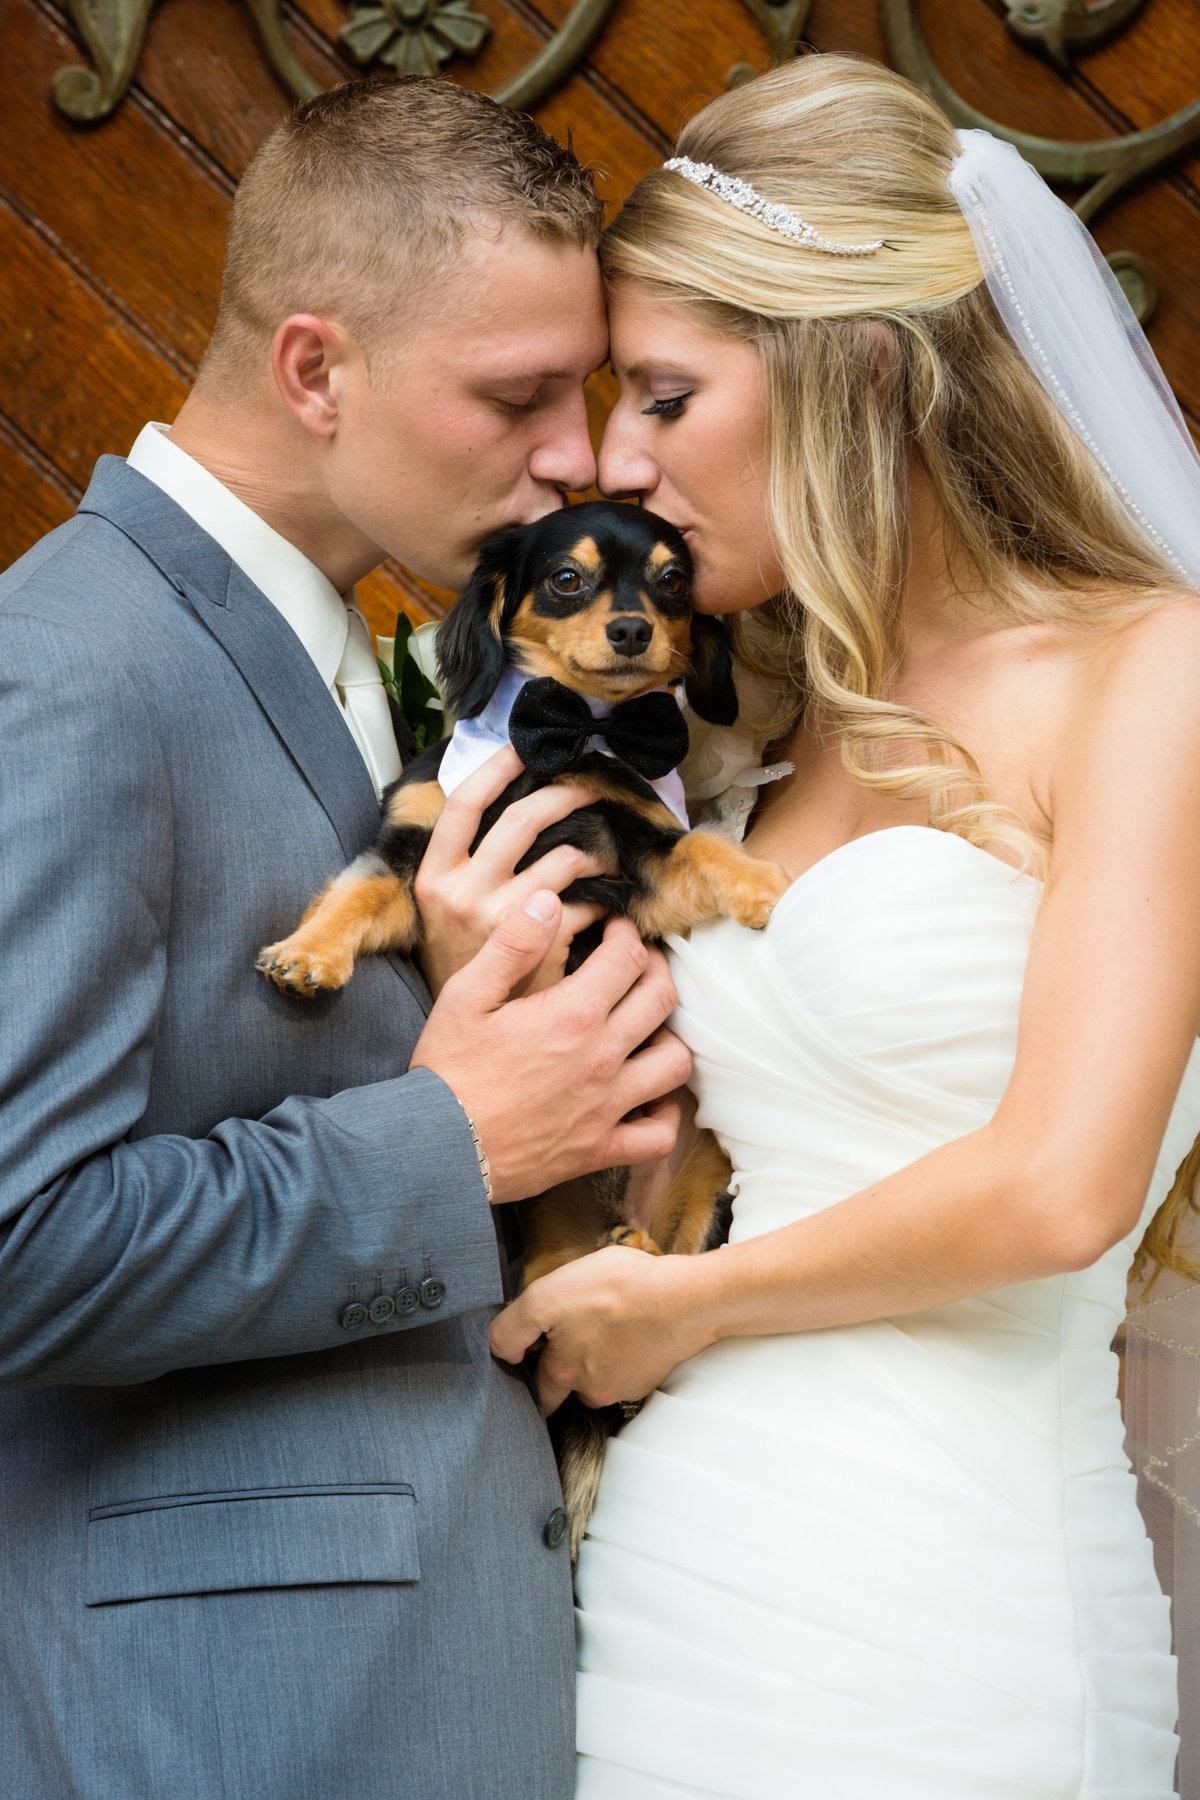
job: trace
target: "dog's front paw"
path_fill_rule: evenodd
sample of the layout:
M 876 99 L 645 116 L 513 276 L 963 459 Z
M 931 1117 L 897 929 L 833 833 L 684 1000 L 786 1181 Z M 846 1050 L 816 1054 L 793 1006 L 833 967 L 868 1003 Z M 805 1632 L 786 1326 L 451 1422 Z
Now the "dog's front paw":
M 790 877 L 781 866 L 765 863 L 748 863 L 730 898 L 730 913 L 742 926 L 758 930 L 764 929 L 778 901 L 790 885 Z
M 653 1255 L 663 1254 L 659 1245 L 646 1231 L 630 1225 L 622 1224 L 613 1227 L 601 1241 L 601 1247 L 615 1245 L 641 1250 Z
M 353 959 L 344 955 L 335 955 L 305 941 L 302 933 L 296 935 L 263 949 L 256 960 L 255 968 L 281 991 L 299 997 L 314 998 L 319 992 L 340 989 L 353 972 Z

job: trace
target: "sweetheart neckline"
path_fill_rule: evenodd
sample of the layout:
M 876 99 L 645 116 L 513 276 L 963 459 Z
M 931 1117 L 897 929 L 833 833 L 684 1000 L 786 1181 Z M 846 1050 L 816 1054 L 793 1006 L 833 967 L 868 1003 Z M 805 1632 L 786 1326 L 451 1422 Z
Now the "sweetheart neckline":
M 809 878 L 853 847 L 871 840 L 901 833 L 914 833 L 949 840 L 984 858 L 994 866 L 1007 872 L 1013 881 L 1032 881 L 1037 888 L 1043 885 L 1036 877 L 1027 874 L 994 854 L 956 834 L 929 825 L 903 824 L 862 833 L 837 846 L 797 875 L 790 883 L 775 905 L 765 928 L 768 932 L 785 903 Z

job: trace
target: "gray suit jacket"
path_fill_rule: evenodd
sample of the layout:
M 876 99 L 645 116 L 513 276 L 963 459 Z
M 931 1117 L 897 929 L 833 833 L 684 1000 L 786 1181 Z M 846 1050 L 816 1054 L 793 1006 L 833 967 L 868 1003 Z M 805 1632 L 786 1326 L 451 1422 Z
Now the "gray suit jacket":
M 42 1800 L 566 1800 L 572 1791 L 570 1582 L 565 1549 L 542 1535 L 560 1497 L 543 1424 L 524 1382 L 489 1359 L 485 1327 L 503 1292 L 496 1236 L 461 1107 L 438 1077 L 405 1071 L 429 998 L 411 964 L 368 957 L 343 992 L 306 1005 L 279 995 L 253 973 L 257 947 L 289 931 L 312 892 L 373 838 L 379 814 L 365 768 L 335 705 L 289 626 L 216 544 L 161 492 L 118 459 L 104 458 L 76 516 L 0 578 L 0 1793 Z

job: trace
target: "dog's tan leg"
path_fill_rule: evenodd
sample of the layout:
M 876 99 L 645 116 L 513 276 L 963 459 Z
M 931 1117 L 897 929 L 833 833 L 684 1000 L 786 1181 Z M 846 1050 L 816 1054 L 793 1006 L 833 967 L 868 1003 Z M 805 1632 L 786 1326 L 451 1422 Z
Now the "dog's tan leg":
M 670 1254 L 697 1254 L 703 1250 L 712 1226 L 715 1201 L 727 1189 L 732 1173 L 731 1163 L 713 1134 L 706 1130 L 700 1133 L 655 1211 L 650 1224 L 651 1236 Z
M 525 1238 L 525 1286 L 563 1265 L 594 1250 L 603 1237 L 604 1217 L 593 1192 L 590 1177 L 581 1177 L 564 1183 L 522 1204 L 521 1215 Z
M 784 869 L 749 856 L 742 848 L 710 832 L 695 830 L 680 838 L 657 866 L 652 862 L 648 871 L 654 875 L 654 891 L 633 901 L 629 914 L 642 936 L 652 938 L 685 930 L 704 920 L 729 915 L 745 926 L 761 930 L 790 881 Z
M 306 997 L 343 986 L 352 973 L 359 952 L 392 948 L 411 950 L 417 934 L 417 914 L 410 887 L 389 869 L 374 852 L 367 852 L 336 877 L 309 907 L 296 930 L 286 939 L 264 948 L 255 965 L 281 991 Z
M 284 940 L 263 949 L 255 966 L 282 991 L 306 997 L 343 986 L 352 973 L 358 954 L 389 949 L 410 952 L 419 936 L 419 917 L 412 893 L 412 878 L 421 857 L 415 855 L 411 871 L 398 875 L 376 850 L 367 851 L 328 884 L 307 909 L 296 931 Z M 426 838 L 445 802 L 438 782 L 414 784 L 391 795 L 386 814 L 386 825 L 401 831 L 408 826 Z

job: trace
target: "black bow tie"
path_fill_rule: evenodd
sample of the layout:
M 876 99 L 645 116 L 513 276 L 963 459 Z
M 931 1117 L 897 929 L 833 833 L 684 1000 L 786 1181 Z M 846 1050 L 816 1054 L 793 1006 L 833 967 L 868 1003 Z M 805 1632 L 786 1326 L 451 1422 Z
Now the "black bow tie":
M 590 737 L 602 737 L 614 756 L 651 782 L 668 774 L 685 757 L 689 743 L 687 725 L 674 698 L 668 692 L 656 691 L 618 704 L 607 718 L 594 718 L 583 696 L 548 677 L 528 680 L 516 697 L 509 720 L 510 739 L 528 770 L 545 778 L 565 772 L 580 760 Z

